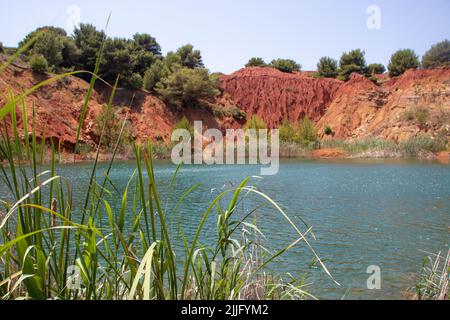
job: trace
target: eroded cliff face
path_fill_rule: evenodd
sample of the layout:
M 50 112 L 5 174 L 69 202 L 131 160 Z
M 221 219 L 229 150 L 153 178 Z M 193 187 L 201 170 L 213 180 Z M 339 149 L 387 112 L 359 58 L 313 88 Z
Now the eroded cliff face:
M 254 67 L 242 69 L 230 75 L 224 76 L 221 79 L 223 93 L 231 98 L 239 108 L 246 112 L 249 117 L 255 114 L 262 118 L 270 128 L 277 127 L 285 118 L 292 122 L 297 121 L 306 115 L 311 119 L 317 121 L 321 118 L 334 98 L 334 96 L 342 84 L 339 80 L 315 78 L 299 73 L 290 74 L 281 72 L 275 69 Z
M 380 77 L 378 85 L 363 76 L 354 73 L 348 82 L 342 82 L 337 80 L 316 78 L 306 74 L 286 74 L 270 68 L 245 68 L 222 78 L 223 95 L 229 95 L 238 107 L 242 109 L 250 116 L 255 114 L 262 118 L 271 128 L 277 128 L 285 118 L 294 123 L 305 115 L 316 122 L 320 135 L 324 138 L 354 139 L 368 137 L 379 137 L 399 141 L 422 132 L 434 135 L 450 132 L 450 68 L 430 70 L 409 70 L 403 76 L 391 79 L 385 76 Z M 326 137 L 323 132 L 326 125 L 332 126 L 334 137 Z
M 433 135 L 450 133 L 450 68 L 430 70 L 410 70 L 400 77 L 392 79 L 382 75 L 378 85 L 355 73 L 347 83 L 332 79 L 316 78 L 306 73 L 287 74 L 271 68 L 246 68 L 221 78 L 223 95 L 214 103 L 216 110 L 237 107 L 246 112 L 248 118 L 254 114 L 258 115 L 272 128 L 277 128 L 285 118 L 294 123 L 306 115 L 315 121 L 320 135 L 324 138 L 354 139 L 368 137 L 379 137 L 399 141 L 422 132 Z M 237 120 L 231 116 L 221 116 L 207 109 L 189 108 L 181 111 L 172 109 L 155 96 L 143 91 L 122 90 L 117 91 L 114 103 L 118 108 L 117 115 L 129 119 L 132 134 L 138 142 L 155 141 L 169 141 L 174 124 L 185 115 L 190 121 L 201 120 L 207 128 L 241 128 L 246 122 Z M 31 119 L 34 107 L 36 132 L 38 137 L 52 139 L 70 149 L 75 143 L 77 126 L 89 84 L 75 76 L 48 84 L 26 98 L 27 113 Z M 9 89 L 17 96 L 22 90 L 32 87 L 51 76 L 35 74 L 25 66 L 9 66 L 0 76 L 0 106 L 7 100 Z M 95 121 L 109 97 L 109 91 L 98 87 L 90 99 L 80 141 L 94 146 L 98 139 Z M 16 107 L 20 134 L 24 138 L 21 104 Z M 326 125 L 332 126 L 333 136 L 325 136 L 323 132 Z M 5 125 L 1 121 L 0 128 Z

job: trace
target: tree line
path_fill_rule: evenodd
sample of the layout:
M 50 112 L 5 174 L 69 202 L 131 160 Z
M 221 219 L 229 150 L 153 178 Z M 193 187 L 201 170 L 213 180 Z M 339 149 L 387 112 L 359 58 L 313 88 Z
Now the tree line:
M 64 29 L 48 26 L 39 28 L 29 34 L 19 43 L 19 47 L 27 47 L 23 53 L 22 58 L 28 62 L 34 72 L 45 72 L 62 73 L 77 70 L 94 71 L 98 56 L 101 51 L 99 77 L 111 84 L 119 77 L 119 85 L 135 89 L 144 89 L 159 94 L 167 103 L 180 108 L 190 105 L 199 104 L 206 100 L 212 100 L 220 93 L 218 75 L 212 74 L 205 68 L 200 51 L 195 49 L 191 44 L 184 45 L 177 50 L 169 52 L 163 57 L 159 43 L 149 34 L 136 33 L 131 39 L 107 37 L 103 31 L 98 30 L 91 24 L 81 24 L 74 31 L 72 35 L 68 35 Z M 80 77 L 90 80 L 90 75 L 85 74 Z
M 356 49 L 348 52 L 344 52 L 339 61 L 327 56 L 320 58 L 317 67 L 317 77 L 336 78 L 345 81 L 349 80 L 351 73 L 358 73 L 366 76 L 372 78 L 377 74 L 382 74 L 386 72 L 386 68 L 383 64 L 377 63 L 367 64 L 364 51 L 360 49 Z M 395 52 L 391 57 L 387 69 L 391 77 L 399 76 L 409 69 L 416 69 L 420 67 L 428 69 L 446 66 L 450 66 L 450 40 L 445 40 L 432 46 L 425 54 L 420 62 L 418 55 L 411 49 L 402 49 Z M 301 69 L 300 64 L 290 59 L 278 59 L 274 60 L 270 63 L 266 63 L 261 57 L 253 57 L 247 62 L 246 67 L 272 67 L 284 72 L 292 73 Z

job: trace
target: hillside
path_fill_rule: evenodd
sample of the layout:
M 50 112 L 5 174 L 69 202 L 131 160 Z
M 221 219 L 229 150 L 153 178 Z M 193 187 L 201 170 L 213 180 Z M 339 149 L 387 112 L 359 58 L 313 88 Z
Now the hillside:
M 217 111 L 231 106 L 241 108 L 249 117 L 256 113 L 272 128 L 276 128 L 285 118 L 294 123 L 306 115 L 316 122 L 320 134 L 323 138 L 330 139 L 323 134 L 325 126 L 332 126 L 334 138 L 347 139 L 370 137 L 379 137 L 399 141 L 421 132 L 425 132 L 435 136 L 450 133 L 450 68 L 430 70 L 410 70 L 400 77 L 392 79 L 383 77 L 378 86 L 366 78 L 356 74 L 347 82 L 313 77 L 304 73 L 283 73 L 274 69 L 254 67 L 242 69 L 230 75 L 226 75 L 221 78 L 222 93 L 214 107 Z M 127 116 L 130 122 L 131 134 L 139 141 L 169 141 L 173 125 L 184 116 L 191 120 L 202 120 L 208 128 L 240 128 L 246 122 L 236 120 L 227 113 L 213 112 L 209 109 L 188 108 L 182 111 L 167 106 L 158 98 L 142 90 L 121 89 L 116 93 L 115 104 L 121 117 Z M 87 82 L 75 77 L 70 77 L 51 84 L 34 93 L 26 99 L 28 114 L 32 114 L 34 105 L 37 136 L 58 141 L 69 150 L 75 144 L 77 123 L 88 87 Z M 0 75 L 0 102 L 4 103 L 9 87 L 17 96 L 22 88 L 29 88 L 50 76 L 35 74 L 24 65 L 13 65 Z M 82 142 L 92 145 L 97 141 L 95 122 L 109 96 L 109 90 L 98 86 L 91 99 L 81 138 Z M 23 128 L 20 105 L 17 109 L 19 127 Z

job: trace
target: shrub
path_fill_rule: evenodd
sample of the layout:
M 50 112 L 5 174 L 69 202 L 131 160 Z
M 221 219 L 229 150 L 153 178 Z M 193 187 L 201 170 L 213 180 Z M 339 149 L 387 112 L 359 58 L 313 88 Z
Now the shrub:
M 180 129 L 184 129 L 189 131 L 192 138 L 194 135 L 194 128 L 190 123 L 188 119 L 184 116 L 183 118 L 174 124 L 173 131 Z
M 32 70 L 39 73 L 44 73 L 48 71 L 48 63 L 44 56 L 42 55 L 33 55 L 30 59 L 29 63 Z
M 333 131 L 331 126 L 330 125 L 326 125 L 324 131 L 325 135 L 329 136 L 333 134 Z
M 109 150 L 114 147 L 116 143 L 119 143 L 119 147 L 123 150 L 127 145 L 128 140 L 131 135 L 131 129 L 129 124 L 125 124 L 124 130 L 121 136 L 120 134 L 122 129 L 123 124 L 123 120 L 118 117 L 116 111 L 116 107 L 110 104 L 104 104 L 101 113 L 96 117 L 95 122 L 95 129 L 94 131 L 97 137 L 102 137 L 102 144 Z
M 133 73 L 129 80 L 129 85 L 132 89 L 136 89 L 137 90 L 142 89 L 143 85 L 143 79 L 141 75 L 137 73 Z
M 403 50 L 399 50 L 393 54 L 391 58 L 388 66 L 389 74 L 392 76 L 398 76 L 403 74 L 406 70 L 410 69 L 414 69 L 418 68 L 420 64 L 418 57 L 413 50 L 409 49 L 405 49 Z
M 444 66 L 450 66 L 450 40 L 445 40 L 432 46 L 425 54 L 422 59 L 422 66 L 425 68 L 434 68 Z
M 164 63 L 163 61 L 159 60 L 156 61 L 156 62 L 151 65 L 149 69 L 145 72 L 144 77 L 144 88 L 149 91 L 153 91 L 157 83 L 163 78 L 167 77 L 169 73 L 169 69 L 168 68 Z
M 3 43 L 1 41 L 0 44 L 0 53 L 4 53 L 5 50 L 4 49 Z
M 283 72 L 290 73 L 301 70 L 301 65 L 290 59 L 276 59 L 271 62 L 270 66 Z
M 259 57 L 252 57 L 245 66 L 246 67 L 263 67 L 267 66 L 267 65 L 263 59 Z
M 329 57 L 322 57 L 319 61 L 319 62 L 317 66 L 319 76 L 324 77 L 332 78 L 336 78 L 338 74 L 338 66 L 337 61 Z
M 317 131 L 314 124 L 308 117 L 304 117 L 299 123 L 298 127 L 296 131 L 295 138 L 296 142 L 298 142 L 304 145 L 309 145 L 318 141 L 318 138 Z
M 359 66 L 355 64 L 349 64 L 351 65 L 346 65 L 344 66 L 340 69 L 338 79 L 343 81 L 347 81 L 349 80 L 352 73 L 356 73 L 363 74 L 364 72 L 364 70 Z
M 294 140 L 295 134 L 295 130 L 289 120 L 285 119 L 282 124 L 279 128 L 279 136 L 281 141 L 284 142 L 293 142 Z
M 181 65 L 188 68 L 203 68 L 204 66 L 202 59 L 201 52 L 198 50 L 194 50 L 194 48 L 190 43 L 179 48 L 176 53 L 180 58 Z
M 181 108 L 193 105 L 194 106 L 200 104 L 202 100 L 211 101 L 220 94 L 220 92 L 216 82 L 210 79 L 208 70 L 201 68 L 192 69 L 183 67 L 176 70 L 166 78 L 162 79 L 156 86 L 156 91 L 160 94 L 164 101 L 176 107 Z
M 246 130 L 251 129 L 258 130 L 256 131 L 267 129 L 267 125 L 265 123 L 263 119 L 256 115 L 252 115 L 245 126 L 245 128 Z
M 374 64 L 369 64 L 367 70 L 368 68 L 368 72 L 370 75 L 379 74 L 383 74 L 386 70 L 385 66 L 383 64 L 373 63 Z
M 407 140 L 400 143 L 400 147 L 403 152 L 408 156 L 417 156 L 421 151 L 438 152 L 446 149 L 447 145 L 447 139 L 443 136 L 439 136 L 435 138 L 425 134 L 419 134 L 419 135 L 412 137 Z

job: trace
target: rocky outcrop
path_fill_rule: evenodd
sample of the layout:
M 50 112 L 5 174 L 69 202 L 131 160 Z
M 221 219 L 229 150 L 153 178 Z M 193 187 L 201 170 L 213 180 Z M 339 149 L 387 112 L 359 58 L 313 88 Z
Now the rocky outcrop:
M 269 127 L 277 127 L 285 118 L 294 123 L 306 115 L 317 122 L 323 115 L 332 101 L 338 89 L 342 86 L 342 82 L 332 79 L 324 79 L 311 77 L 301 73 L 284 73 L 272 68 L 266 68 L 255 67 L 242 69 L 230 75 L 224 76 L 221 79 L 223 93 L 233 100 L 237 106 L 246 112 L 248 116 L 257 115 L 263 119 Z

